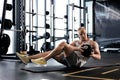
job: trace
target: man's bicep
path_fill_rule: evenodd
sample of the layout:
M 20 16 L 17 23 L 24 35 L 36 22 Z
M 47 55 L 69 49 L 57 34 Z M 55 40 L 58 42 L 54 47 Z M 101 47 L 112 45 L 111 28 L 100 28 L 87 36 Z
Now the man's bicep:
M 95 54 L 99 54 L 100 53 L 99 46 L 97 42 L 94 42 L 94 48 Z

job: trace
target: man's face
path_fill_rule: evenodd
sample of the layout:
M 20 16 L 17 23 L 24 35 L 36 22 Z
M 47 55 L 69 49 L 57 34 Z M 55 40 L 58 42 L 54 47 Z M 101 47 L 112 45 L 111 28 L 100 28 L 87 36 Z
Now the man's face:
M 82 40 L 86 40 L 87 38 L 87 34 L 85 29 L 84 28 L 80 30 L 79 29 L 78 34 L 81 39 Z

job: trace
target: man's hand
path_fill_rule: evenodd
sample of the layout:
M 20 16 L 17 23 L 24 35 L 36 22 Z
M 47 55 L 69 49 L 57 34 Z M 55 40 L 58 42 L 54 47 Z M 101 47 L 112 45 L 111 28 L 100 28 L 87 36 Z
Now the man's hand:
M 80 53 L 84 52 L 84 48 L 83 47 L 79 47 L 79 52 L 82 52 Z
M 92 51 L 90 56 L 93 57 L 94 55 L 94 51 Z

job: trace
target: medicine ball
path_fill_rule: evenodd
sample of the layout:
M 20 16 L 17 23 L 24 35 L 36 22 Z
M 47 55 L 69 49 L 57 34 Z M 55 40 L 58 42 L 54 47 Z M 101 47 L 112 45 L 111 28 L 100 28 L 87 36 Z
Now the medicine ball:
M 84 44 L 81 46 L 84 51 L 83 53 L 82 51 L 82 55 L 86 57 L 89 57 L 91 54 L 92 49 L 90 45 L 88 44 Z

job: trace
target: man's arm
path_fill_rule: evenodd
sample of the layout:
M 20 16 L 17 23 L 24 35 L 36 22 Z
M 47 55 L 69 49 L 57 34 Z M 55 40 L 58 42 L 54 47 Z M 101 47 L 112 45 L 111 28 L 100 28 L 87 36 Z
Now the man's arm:
M 71 46 L 75 46 L 75 44 L 77 41 L 76 39 L 74 42 L 73 40 L 70 44 Z
M 79 41 L 76 40 L 72 42 L 69 44 L 69 45 L 73 51 L 78 51 L 83 52 L 83 49 L 79 47 L 76 47 L 75 43 Z
M 97 60 L 100 60 L 101 58 L 101 56 L 98 43 L 94 41 L 92 44 L 93 44 L 93 51 L 92 51 L 90 56 Z

